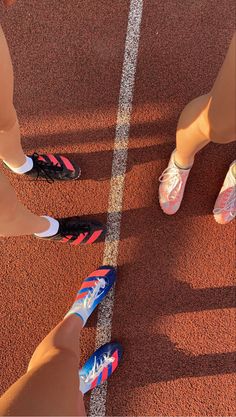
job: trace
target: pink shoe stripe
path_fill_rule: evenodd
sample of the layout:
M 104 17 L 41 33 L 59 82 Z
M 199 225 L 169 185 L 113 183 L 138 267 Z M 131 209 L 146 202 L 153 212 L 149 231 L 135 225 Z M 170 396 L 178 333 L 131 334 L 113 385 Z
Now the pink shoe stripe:
M 46 162 L 46 160 L 41 156 L 39 156 L 38 159 L 40 161 Z
M 88 234 L 88 232 L 86 232 L 83 234 L 81 233 L 76 240 L 75 240 L 70 244 L 73 245 L 77 245 L 81 243 L 85 238 Z
M 86 243 L 87 244 L 91 244 L 96 241 L 101 234 L 103 230 L 98 230 L 97 232 L 96 230 L 88 240 Z
M 96 285 L 97 280 L 93 280 L 95 281 L 87 281 L 89 282 L 84 281 L 82 284 L 80 289 L 83 289 L 93 287 Z
M 91 385 L 91 389 L 95 388 L 97 385 L 98 377 L 96 378 L 95 379 L 92 383 Z
M 61 166 L 60 162 L 58 161 L 54 155 L 50 154 L 47 155 L 51 162 L 55 165 Z
M 99 269 L 101 270 L 97 270 L 91 273 L 88 277 L 88 278 L 93 277 L 97 277 L 97 276 L 101 277 L 106 275 L 109 271 L 110 273 L 110 269 Z
M 112 364 L 112 371 L 113 373 L 116 368 L 117 368 L 118 364 L 118 351 L 116 350 L 113 355 L 112 357 L 115 359 L 113 363 Z
M 107 380 L 108 376 L 108 367 L 104 368 L 104 369 L 102 373 L 102 378 L 101 382 L 103 382 Z
M 76 301 L 85 297 L 88 293 L 88 291 L 86 292 L 80 294 L 80 292 L 76 297 L 75 301 Z
M 61 159 L 65 165 L 68 170 L 75 171 L 74 167 L 73 166 L 70 161 L 66 158 L 62 156 L 60 156 Z
M 69 241 L 72 237 L 72 235 L 69 235 L 60 240 L 62 243 L 65 243 Z

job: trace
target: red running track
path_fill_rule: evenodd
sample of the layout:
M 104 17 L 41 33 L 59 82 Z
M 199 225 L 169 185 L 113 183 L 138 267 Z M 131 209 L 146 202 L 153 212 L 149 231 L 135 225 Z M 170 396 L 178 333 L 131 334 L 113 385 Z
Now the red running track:
M 174 145 L 175 131 L 178 115 L 189 100 L 209 90 L 222 62 L 235 26 L 235 3 L 231 0 L 198 1 L 150 0 L 144 2 L 130 136 L 119 254 L 119 274 L 114 309 L 112 337 L 122 342 L 125 350 L 123 363 L 108 384 L 107 415 L 196 416 L 235 416 L 234 383 L 234 353 L 235 347 L 233 270 L 235 225 L 220 226 L 214 222 L 211 212 L 229 164 L 234 159 L 235 145 L 210 145 L 199 154 L 191 174 L 182 207 L 177 216 L 167 217 L 161 211 L 157 202 L 158 177 L 166 165 Z M 89 214 L 106 221 L 118 101 L 129 7 L 129 0 L 76 2 L 69 0 L 39 2 L 26 0 L 8 11 L 1 10 L 1 21 L 8 39 L 15 70 L 15 102 L 22 128 L 23 145 L 26 152 L 41 151 L 63 152 L 76 158 L 82 169 L 82 179 L 75 183 L 60 184 L 34 183 L 9 175 L 19 197 L 35 213 L 62 216 Z M 102 262 L 104 244 L 75 248 L 27 238 L 1 239 L 1 388 L 2 392 L 22 374 L 36 345 L 64 315 L 71 303 L 82 279 Z M 81 343 L 82 363 L 94 350 L 96 319 L 95 314 L 84 331 Z

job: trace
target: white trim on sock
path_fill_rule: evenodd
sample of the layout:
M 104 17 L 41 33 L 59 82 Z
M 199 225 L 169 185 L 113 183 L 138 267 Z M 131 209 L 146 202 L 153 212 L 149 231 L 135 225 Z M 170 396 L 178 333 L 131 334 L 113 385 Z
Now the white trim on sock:
M 31 157 L 26 156 L 26 160 L 24 164 L 21 166 L 17 168 L 13 167 L 10 165 L 5 161 L 4 162 L 13 172 L 19 174 L 23 174 L 29 171 L 33 168 L 33 161 Z
M 55 219 L 51 217 L 47 216 L 41 216 L 49 221 L 50 225 L 50 227 L 45 231 L 40 233 L 36 233 L 34 234 L 35 236 L 43 238 L 44 237 L 48 237 L 56 235 L 59 229 L 59 222 Z

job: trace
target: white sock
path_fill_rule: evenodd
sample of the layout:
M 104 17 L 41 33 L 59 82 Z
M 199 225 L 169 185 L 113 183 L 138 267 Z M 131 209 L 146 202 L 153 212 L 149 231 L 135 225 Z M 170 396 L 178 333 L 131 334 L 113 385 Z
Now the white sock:
M 47 216 L 42 216 L 42 217 L 47 219 L 48 220 L 50 224 L 49 228 L 45 231 L 40 233 L 36 233 L 34 234 L 35 236 L 43 238 L 44 237 L 48 237 L 56 235 L 59 229 L 59 222 L 55 219 L 51 217 Z
M 33 161 L 31 157 L 26 156 L 26 160 L 24 164 L 21 166 L 17 168 L 13 167 L 10 165 L 5 161 L 4 162 L 13 172 L 19 174 L 23 174 L 29 171 L 33 168 Z

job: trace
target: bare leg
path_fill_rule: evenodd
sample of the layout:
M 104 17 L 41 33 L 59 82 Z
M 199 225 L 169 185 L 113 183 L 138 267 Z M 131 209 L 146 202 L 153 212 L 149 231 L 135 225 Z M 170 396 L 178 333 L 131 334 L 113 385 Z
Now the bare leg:
M 24 164 L 26 159 L 20 141 L 20 132 L 17 118 L 13 103 L 13 70 L 9 51 L 5 37 L 0 25 L 0 54 L 1 58 L 0 63 L 0 158 L 6 161 L 14 167 L 18 167 Z
M 15 384 L 14 383 L 2 397 L 0 401 L 0 415 L 21 416 L 86 416 L 83 400 L 83 397 L 79 389 L 79 379 L 78 375 L 79 357 L 79 338 L 82 327 L 82 321 L 77 315 L 71 315 L 58 324 L 55 329 L 50 332 L 37 348 L 33 355 L 26 373 Z
M 46 218 L 38 216 L 32 213 L 18 201 L 15 192 L 8 179 L 0 173 L 0 236 L 4 237 L 11 236 L 31 235 L 35 233 L 40 233 L 49 229 L 50 224 Z
M 7 161 L 13 167 L 18 167 L 24 164 L 26 159 L 21 146 L 20 137 L 20 132 L 17 118 L 13 103 L 13 72 L 11 60 L 6 40 L 0 25 L 0 115 L 0 159 Z M 7 178 L 0 174 L 0 236 L 11 236 L 28 235 L 45 231 L 49 228 L 49 222 L 44 218 L 33 214 L 18 201 L 14 191 Z
M 188 167 L 192 165 L 194 161 L 195 154 L 211 141 L 221 143 L 227 143 L 236 140 L 236 120 L 235 116 L 236 106 L 236 94 L 235 63 L 236 35 L 234 35 L 229 48 L 224 62 L 211 91 L 209 94 L 199 97 L 188 104 L 183 111 L 180 117 L 178 124 L 176 138 L 176 148 L 175 159 L 176 163 L 182 167 Z

